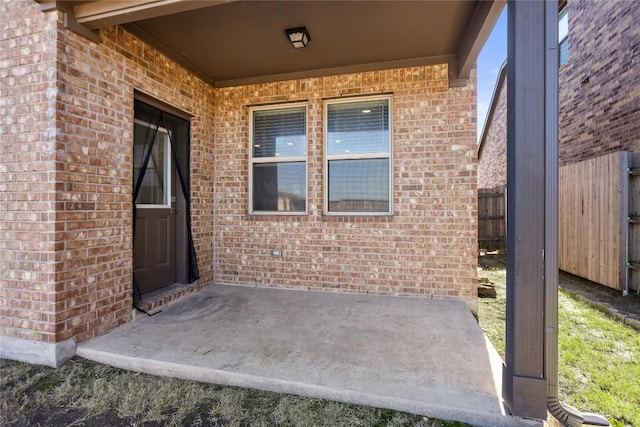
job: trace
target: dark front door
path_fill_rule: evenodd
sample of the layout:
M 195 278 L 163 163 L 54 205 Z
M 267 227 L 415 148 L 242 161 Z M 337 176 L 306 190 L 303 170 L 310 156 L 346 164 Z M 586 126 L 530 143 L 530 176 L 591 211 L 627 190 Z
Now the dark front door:
M 136 119 L 134 125 L 134 187 L 142 173 L 143 176 L 135 203 L 136 209 L 134 247 L 134 273 L 139 289 L 142 294 L 176 283 L 176 198 L 175 194 L 176 180 L 175 166 L 172 159 L 169 133 L 170 131 L 159 126 Z M 143 166 L 146 159 L 146 171 Z

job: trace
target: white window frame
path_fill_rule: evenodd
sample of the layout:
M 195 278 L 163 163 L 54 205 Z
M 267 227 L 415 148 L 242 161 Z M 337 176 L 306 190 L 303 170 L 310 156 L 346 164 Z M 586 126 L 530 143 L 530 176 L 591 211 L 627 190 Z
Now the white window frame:
M 167 168 L 165 172 L 165 182 L 162 184 L 167 186 L 164 189 L 164 204 L 139 204 L 134 200 L 138 209 L 171 209 L 172 193 L 172 182 L 171 178 L 172 172 L 172 163 L 170 131 L 163 127 L 158 127 L 157 131 L 165 135 L 166 148 L 163 161 Z M 156 127 L 155 125 L 139 119 L 134 119 L 134 124 L 136 124 L 150 128 L 153 131 Z
M 324 215 L 333 216 L 392 216 L 394 211 L 393 197 L 394 193 L 393 158 L 393 142 L 394 138 L 393 125 L 393 97 L 390 93 L 386 95 L 368 96 L 353 97 L 338 99 L 329 99 L 324 101 L 323 110 L 323 137 L 324 141 L 323 156 L 323 211 Z M 329 162 L 333 160 L 364 160 L 366 159 L 388 159 L 389 169 L 389 210 L 386 212 L 333 212 L 329 211 Z M 388 103 L 389 125 L 389 139 L 388 152 L 382 153 L 346 154 L 334 155 L 328 154 L 328 109 L 329 105 L 340 104 L 356 104 L 360 102 L 376 101 L 377 100 L 386 100 Z
M 308 214 L 308 193 L 309 178 L 308 157 L 308 112 L 307 103 L 298 102 L 265 106 L 261 106 L 249 107 L 249 131 L 248 154 L 249 163 L 248 180 L 248 211 L 250 215 L 257 215 L 303 216 Z M 305 181 L 304 185 L 305 191 L 305 211 L 299 211 L 283 212 L 281 211 L 254 211 L 253 206 L 253 168 L 254 164 L 267 163 L 293 163 L 295 162 L 304 162 L 305 166 Z M 305 154 L 301 156 L 273 157 L 253 158 L 254 138 L 254 112 L 259 111 L 285 109 L 294 108 L 297 107 L 304 107 L 305 113 Z

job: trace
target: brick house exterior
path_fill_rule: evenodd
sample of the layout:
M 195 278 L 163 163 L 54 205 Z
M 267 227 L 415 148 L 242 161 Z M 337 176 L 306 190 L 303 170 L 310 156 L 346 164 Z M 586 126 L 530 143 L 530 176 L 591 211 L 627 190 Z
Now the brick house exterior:
M 55 9 L 45 13 L 31 0 L 2 0 L 0 35 L 0 117 L 2 129 L 0 192 L 0 286 L 0 335 L 2 356 L 55 365 L 74 354 L 75 343 L 100 335 L 136 317 L 132 304 L 133 245 L 132 238 L 133 123 L 134 102 L 137 92 L 191 116 L 191 204 L 193 238 L 201 279 L 154 298 L 152 308 L 210 284 L 230 284 L 464 300 L 473 311 L 476 304 L 477 244 L 476 88 L 474 71 L 465 87 L 449 87 L 447 64 L 376 71 L 215 89 L 119 26 L 100 30 L 100 43 L 93 43 L 64 27 L 63 14 Z M 393 110 L 393 215 L 381 216 L 328 216 L 323 214 L 323 99 L 390 93 Z M 249 107 L 255 105 L 284 103 L 298 100 L 307 106 L 308 157 L 307 214 L 299 216 L 257 216 L 248 214 Z M 270 256 L 274 248 L 282 249 L 282 257 Z
M 569 60 L 560 68 L 559 75 L 560 94 L 559 148 L 560 165 L 571 164 L 617 151 L 640 151 L 640 76 L 637 71 L 640 51 L 640 7 L 633 1 L 604 1 L 595 8 L 589 1 L 568 1 L 569 23 Z
M 475 267 L 473 239 L 476 231 L 475 170 L 472 139 L 475 98 L 474 88 L 470 85 L 463 89 L 449 90 L 446 68 L 436 66 L 402 69 L 221 89 L 216 91 L 214 202 L 215 282 L 363 292 L 378 294 L 418 295 L 437 298 L 474 299 Z M 323 159 L 322 102 L 325 98 L 392 92 L 394 111 L 394 216 L 357 216 L 341 217 L 323 215 Z M 304 216 L 247 216 L 247 131 L 248 105 L 304 100 L 308 106 L 308 214 Z M 274 248 L 282 249 L 283 257 L 275 260 L 269 253 Z M 457 190 L 446 192 L 448 186 Z
M 506 62 L 501 68 L 496 84 L 479 144 L 478 153 L 478 188 L 483 189 L 491 189 L 506 185 L 507 180 L 506 176 L 507 164 L 506 148 L 507 132 L 507 93 Z
M 213 282 L 212 238 L 213 184 L 211 177 L 213 144 L 214 93 L 211 87 L 174 64 L 118 27 L 102 31 L 100 44 L 93 43 L 64 28 L 60 12 L 42 13 L 38 4 L 28 1 L 2 2 L 2 94 L 0 104 L 3 127 L 1 197 L 5 207 L 0 214 L 2 309 L 0 336 L 51 344 L 87 340 L 132 319 L 131 295 L 132 253 L 132 126 L 134 90 L 139 90 L 192 113 L 192 174 L 198 185 L 192 187 L 194 238 L 201 265 L 201 283 Z M 4 337 L 2 348 L 9 342 Z
M 582 0 L 569 0 L 567 4 L 569 21 L 568 33 L 569 53 L 568 60 L 559 68 L 559 156 L 560 166 L 575 163 L 618 151 L 640 151 L 640 78 L 637 61 L 640 50 L 640 29 L 636 23 L 640 21 L 640 8 L 634 1 L 600 1 L 595 8 L 592 2 Z M 506 77 L 498 78 L 491 109 L 496 111 L 485 124 L 478 151 L 479 163 L 479 188 L 489 188 L 506 184 Z

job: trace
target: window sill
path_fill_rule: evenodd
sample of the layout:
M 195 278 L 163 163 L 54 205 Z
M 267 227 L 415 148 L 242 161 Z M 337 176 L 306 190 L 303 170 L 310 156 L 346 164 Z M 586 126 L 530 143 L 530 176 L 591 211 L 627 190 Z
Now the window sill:
M 254 221 L 263 221 L 286 220 L 298 221 L 302 219 L 309 216 L 308 212 L 283 213 L 275 212 L 266 212 L 264 213 L 249 213 L 245 215 L 245 220 Z
M 361 213 L 347 214 L 326 214 L 326 213 L 321 216 L 321 221 L 326 222 L 364 222 L 368 223 L 383 222 L 392 222 L 394 219 L 394 214 L 385 213 L 383 214 L 370 214 Z

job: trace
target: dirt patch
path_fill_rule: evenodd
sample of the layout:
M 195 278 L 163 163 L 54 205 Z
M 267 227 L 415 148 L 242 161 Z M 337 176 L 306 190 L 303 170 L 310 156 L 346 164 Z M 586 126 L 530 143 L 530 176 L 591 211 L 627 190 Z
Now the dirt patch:
M 634 292 L 624 297 L 622 292 L 590 281 L 565 272 L 560 272 L 559 286 L 573 296 L 581 299 L 593 307 L 640 331 L 640 296 Z

